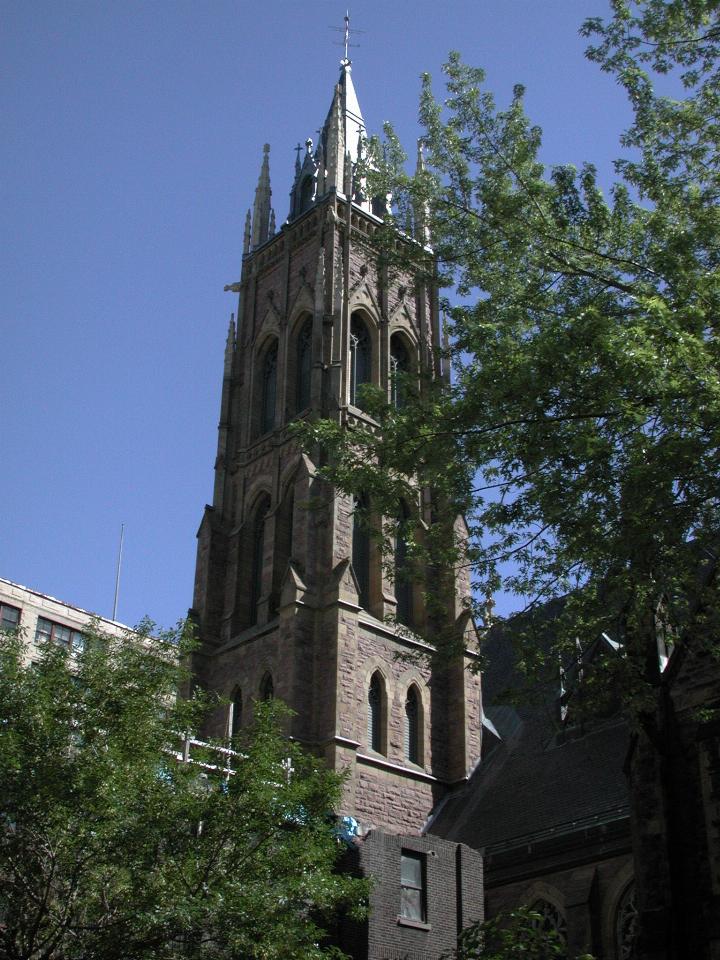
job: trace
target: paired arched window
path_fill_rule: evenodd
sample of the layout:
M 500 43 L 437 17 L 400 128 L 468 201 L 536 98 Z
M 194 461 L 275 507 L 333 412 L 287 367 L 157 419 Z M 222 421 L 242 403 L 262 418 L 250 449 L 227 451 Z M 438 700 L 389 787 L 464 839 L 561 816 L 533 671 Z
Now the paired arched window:
M 234 693 L 231 705 L 231 718 L 230 731 L 232 738 L 237 735 L 242 725 L 242 714 L 243 706 L 241 690 L 238 688 Z
M 401 502 L 398 513 L 394 555 L 394 572 L 396 603 L 396 618 L 399 623 L 410 626 L 412 622 L 412 583 L 409 578 L 408 563 L 408 547 L 405 530 L 409 516 L 409 512 L 405 503 Z
M 376 671 L 371 678 L 368 690 L 367 736 L 369 748 L 378 753 L 384 753 L 384 727 L 385 697 L 384 684 L 380 674 Z
M 251 558 L 250 603 L 250 623 L 255 625 L 258 621 L 258 608 L 263 592 L 263 575 L 267 516 L 270 505 L 269 497 L 265 494 L 256 507 L 252 529 Z
M 312 335 L 313 325 L 312 318 L 308 317 L 301 327 L 296 342 L 296 379 L 295 404 L 297 413 L 304 410 L 310 405 L 311 397 L 312 353 Z
M 365 608 L 369 608 L 370 578 L 370 539 L 368 526 L 369 520 L 369 502 L 366 494 L 362 494 L 355 499 L 353 515 L 352 562 L 359 589 L 359 605 Z
M 267 701 L 273 699 L 274 695 L 274 686 L 271 674 L 268 671 L 264 676 L 261 682 L 260 689 L 260 699 L 263 701 Z
M 263 434 L 273 430 L 275 422 L 278 364 L 278 344 L 275 340 L 265 353 L 262 364 L 261 375 L 261 404 L 260 433 Z
M 364 384 L 372 382 L 372 348 L 370 336 L 367 326 L 358 314 L 354 313 L 351 318 L 350 341 L 350 403 L 356 406 L 360 406 L 359 388 Z
M 391 405 L 397 409 L 401 409 L 406 403 L 407 384 L 403 379 L 410 371 L 410 354 L 401 337 L 396 334 L 391 337 L 390 346 L 390 397 Z
M 408 690 L 405 705 L 404 730 L 404 750 L 406 758 L 411 762 L 418 764 L 422 763 L 422 710 L 420 696 L 417 688 L 413 683 Z

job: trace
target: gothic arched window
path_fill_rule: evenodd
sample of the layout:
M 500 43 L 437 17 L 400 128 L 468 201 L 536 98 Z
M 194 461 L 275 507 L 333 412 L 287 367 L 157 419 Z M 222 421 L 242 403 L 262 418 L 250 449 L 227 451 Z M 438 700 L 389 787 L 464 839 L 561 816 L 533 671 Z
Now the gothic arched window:
M 390 395 L 391 405 L 397 409 L 401 409 L 406 404 L 406 396 L 407 384 L 403 382 L 403 375 L 410 373 L 410 355 L 401 337 L 393 334 L 390 345 Z
M 370 337 L 367 327 L 358 314 L 353 314 L 351 319 L 350 342 L 350 403 L 356 406 L 360 406 L 359 386 L 371 382 L 372 374 L 372 350 Z
M 635 898 L 635 883 L 630 883 L 624 892 L 618 904 L 615 921 L 616 957 L 620 960 L 633 960 L 636 956 L 635 942 L 638 929 L 638 916 Z
M 547 900 L 541 898 L 537 900 L 532 904 L 531 909 L 533 912 L 539 914 L 539 918 L 532 923 L 535 928 L 547 933 L 554 932 L 565 943 L 567 939 L 567 927 L 565 918 L 559 909 L 554 904 Z
M 231 705 L 231 736 L 234 737 L 238 734 L 242 724 L 242 710 L 243 706 L 242 699 L 242 691 L 238 688 L 234 693 Z
M 261 416 L 260 431 L 262 435 L 274 429 L 275 419 L 277 384 L 278 345 L 276 340 L 268 349 L 265 354 L 262 365 L 261 408 Z
M 297 413 L 310 406 L 311 394 L 312 354 L 312 318 L 308 318 L 303 324 L 297 337 L 296 352 L 296 395 L 295 400 Z
M 408 576 L 407 562 L 408 550 L 405 528 L 409 515 L 406 505 L 401 502 L 397 520 L 397 527 L 395 540 L 394 561 L 394 572 L 396 603 L 396 619 L 400 623 L 410 627 L 412 619 L 412 584 Z
M 352 551 L 352 563 L 359 589 L 359 605 L 365 608 L 369 607 L 370 576 L 370 538 L 368 529 L 369 515 L 369 502 L 366 494 L 362 494 L 355 499 L 353 516 Z
M 263 572 L 264 564 L 266 519 L 270 504 L 269 498 L 264 496 L 256 508 L 252 530 L 251 559 L 250 604 L 250 623 L 255 625 L 258 621 L 258 608 L 263 592 Z
M 379 673 L 375 672 L 371 678 L 368 690 L 367 734 L 369 748 L 378 753 L 384 753 L 384 686 L 383 681 Z
M 420 697 L 417 689 L 414 684 L 409 687 L 406 699 L 405 708 L 404 737 L 404 750 L 406 758 L 410 761 L 417 764 L 421 763 L 421 727 L 421 708 Z
M 274 686 L 271 674 L 268 671 L 263 678 L 260 687 L 260 699 L 263 701 L 267 701 L 274 698 Z

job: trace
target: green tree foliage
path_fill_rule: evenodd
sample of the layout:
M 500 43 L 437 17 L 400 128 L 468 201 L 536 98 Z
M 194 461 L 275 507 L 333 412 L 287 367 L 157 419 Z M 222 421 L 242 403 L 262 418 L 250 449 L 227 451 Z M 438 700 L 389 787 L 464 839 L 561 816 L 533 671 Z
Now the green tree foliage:
M 533 616 L 521 618 L 531 640 L 521 661 L 533 675 L 543 661 L 557 671 L 557 655 L 573 656 L 578 636 L 588 642 L 604 632 L 623 643 L 625 652 L 599 672 L 634 706 L 634 717 L 651 710 L 661 682 L 656 643 L 659 633 L 710 643 L 718 628 L 709 594 L 719 534 L 718 471 L 720 456 L 718 126 L 720 13 L 712 0 L 643 0 L 637 3 L 614 0 L 610 21 L 587 21 L 582 31 L 594 41 L 587 54 L 627 89 L 635 119 L 623 141 L 630 154 L 617 163 L 617 182 L 604 197 L 593 166 L 545 168 L 540 161 L 541 132 L 524 115 L 522 87 L 516 88 L 509 106 L 502 110 L 484 87 L 484 73 L 452 55 L 445 67 L 447 97 L 440 103 L 425 76 L 420 107 L 426 154 L 426 167 L 412 178 L 404 172 L 402 152 L 391 130 L 381 150 L 376 143 L 367 174 L 373 194 L 392 193 L 395 208 L 380 236 L 379 254 L 390 267 L 453 286 L 461 303 L 451 308 L 452 385 L 427 383 L 397 411 L 375 395 L 368 406 L 383 423 L 382 433 L 355 429 L 350 439 L 331 423 L 317 426 L 313 435 L 332 451 L 326 474 L 346 489 L 373 489 L 376 510 L 392 517 L 397 499 L 413 500 L 413 476 L 437 492 L 438 515 L 464 512 L 470 524 L 469 546 L 442 554 L 447 530 L 433 540 L 432 529 L 412 545 L 418 567 L 471 562 L 480 601 L 501 586 L 523 598 L 531 612 L 553 597 L 568 597 L 548 639 L 538 647 Z M 410 222 L 429 227 L 436 259 L 417 241 L 397 244 L 394 229 Z M 657 79 L 676 95 L 663 96 L 654 89 Z
M 67 652 L 47 644 L 36 663 L 28 665 L 22 637 L 0 636 L 0 956 L 13 960 L 71 960 L 90 957 L 115 958 L 306 958 L 336 955 L 323 945 L 325 921 L 340 908 L 362 910 L 364 884 L 334 871 L 339 849 L 330 814 L 339 798 L 340 780 L 281 736 L 282 712 L 274 705 L 256 705 L 254 725 L 232 743 L 233 752 L 193 748 L 190 762 L 181 762 L 184 731 L 197 729 L 205 708 L 201 701 L 175 699 L 182 674 L 178 664 L 188 651 L 187 639 L 177 633 L 152 638 L 147 630 L 121 641 L 89 631 L 84 651 L 71 660 Z
M 545 928 L 540 913 L 526 907 L 522 907 L 507 914 L 502 914 L 490 920 L 475 923 L 465 928 L 460 936 L 457 949 L 444 960 L 528 960 L 568 960 L 568 952 L 564 939 L 554 930 Z M 585 954 L 576 960 L 594 960 L 589 954 Z

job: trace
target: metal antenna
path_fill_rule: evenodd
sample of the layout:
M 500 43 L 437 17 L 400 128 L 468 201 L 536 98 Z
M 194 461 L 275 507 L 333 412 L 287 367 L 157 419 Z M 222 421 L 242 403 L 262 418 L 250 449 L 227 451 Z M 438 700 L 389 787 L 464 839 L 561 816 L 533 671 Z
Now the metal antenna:
M 124 532 L 124 522 L 121 526 L 119 547 L 116 574 L 114 600 L 113 607 L 112 620 L 116 620 L 119 590 L 120 577 Z
M 359 47 L 359 44 L 354 44 L 350 42 L 350 22 L 349 11 L 346 11 L 343 27 L 330 27 L 330 29 L 343 33 L 343 41 L 336 41 L 337 45 L 344 47 L 344 56 L 343 63 L 349 63 L 349 49 L 355 47 Z M 355 28 L 352 35 L 359 33 L 365 33 L 366 31 Z

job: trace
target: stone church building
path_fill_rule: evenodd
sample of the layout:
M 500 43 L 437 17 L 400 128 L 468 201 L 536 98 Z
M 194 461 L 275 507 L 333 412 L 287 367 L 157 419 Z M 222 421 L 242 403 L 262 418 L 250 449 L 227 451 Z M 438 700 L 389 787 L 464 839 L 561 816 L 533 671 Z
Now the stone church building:
M 200 522 L 193 609 L 203 643 L 193 665 L 199 684 L 224 695 L 232 706 L 216 718 L 214 734 L 228 735 L 251 719 L 255 700 L 276 696 L 293 708 L 290 734 L 347 776 L 342 812 L 349 826 L 355 868 L 374 877 L 371 919 L 363 929 L 340 931 L 341 946 L 357 958 L 434 960 L 453 947 L 460 928 L 490 912 L 529 903 L 566 938 L 572 955 L 588 949 L 603 960 L 630 960 L 634 913 L 628 797 L 623 768 L 628 732 L 612 718 L 591 730 L 560 735 L 550 708 L 509 709 L 493 701 L 512 671 L 501 636 L 491 641 L 485 677 L 468 670 L 476 643 L 463 601 L 471 587 L 463 575 L 450 587 L 446 599 L 447 625 L 467 637 L 465 659 L 441 670 L 405 655 L 427 650 L 411 631 L 426 624 L 420 590 L 386 573 L 363 517 L 368 500 L 344 496 L 316 475 L 316 464 L 288 433 L 290 423 L 312 415 L 347 425 L 374 423 L 361 407 L 361 385 L 371 383 L 396 401 L 395 371 L 444 377 L 437 293 L 430 285 L 380 273 L 370 240 L 379 223 L 383 205 L 366 196 L 355 170 L 365 128 L 348 61 L 344 59 L 320 136 L 296 161 L 287 220 L 277 229 L 271 203 L 269 148 L 266 144 L 252 212 L 246 222 L 238 307 L 227 334 L 213 500 Z M 431 496 L 418 490 L 420 522 L 431 523 Z

